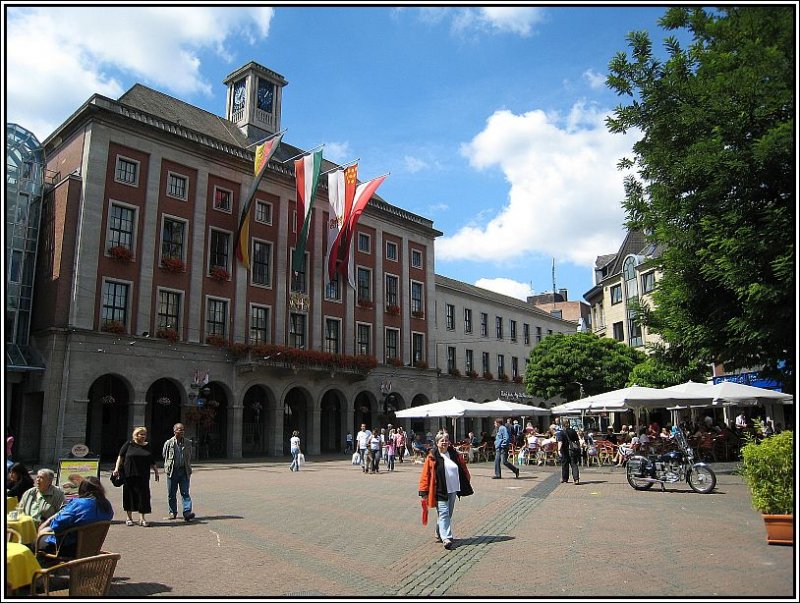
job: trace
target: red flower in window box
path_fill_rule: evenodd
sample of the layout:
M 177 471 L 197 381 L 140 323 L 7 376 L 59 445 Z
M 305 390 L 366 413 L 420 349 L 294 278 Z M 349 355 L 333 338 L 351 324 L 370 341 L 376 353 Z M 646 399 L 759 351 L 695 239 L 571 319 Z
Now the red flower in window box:
M 129 248 L 119 245 L 108 248 L 108 253 L 111 258 L 117 261 L 124 263 L 128 263 L 132 260 L 133 256 L 132 252 Z
M 461 373 L 459 369 L 457 368 L 453 368 L 448 371 L 449 375 L 457 377 L 461 377 Z
M 180 258 L 166 257 L 161 259 L 161 267 L 168 272 L 172 272 L 176 273 L 185 271 L 185 264 Z
M 501 373 L 498 375 L 498 379 L 501 381 L 506 382 L 510 379 L 508 377 L 505 373 Z
M 244 343 L 238 342 L 234 343 L 227 348 L 229 352 L 233 358 L 238 360 L 247 356 L 251 349 L 250 345 Z
M 396 367 L 400 367 L 404 365 L 401 358 L 397 357 L 393 357 L 388 360 L 389 364 Z
M 472 379 L 474 379 L 478 377 L 478 373 L 477 372 L 473 370 L 470 370 L 466 372 L 466 376 Z
M 359 306 L 365 308 L 370 309 L 374 307 L 374 303 L 370 300 L 365 298 L 359 298 L 357 302 Z
M 414 364 L 415 367 L 419 369 L 427 369 L 428 365 L 426 361 L 422 360 L 417 360 Z
M 179 339 L 179 334 L 177 330 L 172 328 L 159 328 L 155 334 L 157 338 L 165 339 L 173 343 L 177 342 Z
M 225 347 L 227 344 L 227 340 L 223 337 L 215 335 L 211 335 L 206 338 L 206 343 L 207 343 L 216 347 Z
M 518 376 L 513 377 L 513 382 L 517 384 L 519 384 L 523 383 L 523 377 L 520 375 L 516 375 Z
M 228 271 L 223 267 L 219 266 L 215 266 L 211 268 L 209 275 L 212 279 L 219 281 L 225 281 L 229 279 L 230 275 Z
M 489 371 L 485 371 L 483 374 L 483 378 L 486 380 L 492 380 L 494 379 L 494 375 Z
M 124 324 L 118 321 L 112 320 L 110 321 L 106 321 L 101 327 L 101 331 L 117 334 L 124 334 L 126 331 Z
M 397 304 L 393 304 L 391 305 L 387 305 L 386 309 L 386 313 L 393 316 L 398 316 L 400 313 L 400 308 Z
M 413 310 L 411 313 L 414 318 L 423 318 L 424 316 L 424 312 L 421 310 Z

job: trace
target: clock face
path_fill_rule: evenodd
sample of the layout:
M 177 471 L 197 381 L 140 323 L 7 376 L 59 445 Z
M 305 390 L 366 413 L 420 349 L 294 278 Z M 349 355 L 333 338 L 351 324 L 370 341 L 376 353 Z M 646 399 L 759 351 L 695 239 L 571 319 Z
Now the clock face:
M 233 102 L 233 111 L 236 112 L 244 108 L 245 96 L 245 83 L 243 79 L 234 85 Z
M 273 91 L 274 87 L 272 83 L 259 79 L 257 98 L 257 105 L 259 109 L 271 113 L 273 109 Z

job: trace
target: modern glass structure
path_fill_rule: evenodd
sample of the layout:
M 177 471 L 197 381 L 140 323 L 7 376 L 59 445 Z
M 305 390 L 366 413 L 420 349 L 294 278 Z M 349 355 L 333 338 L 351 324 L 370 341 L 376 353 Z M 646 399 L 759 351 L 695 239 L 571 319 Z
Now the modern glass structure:
M 7 124 L 6 175 L 6 234 L 5 238 L 6 296 L 5 340 L 6 354 L 6 379 L 12 373 L 44 369 L 39 355 L 29 346 L 29 331 L 32 302 L 44 172 L 44 154 L 40 143 L 32 133 L 15 124 Z

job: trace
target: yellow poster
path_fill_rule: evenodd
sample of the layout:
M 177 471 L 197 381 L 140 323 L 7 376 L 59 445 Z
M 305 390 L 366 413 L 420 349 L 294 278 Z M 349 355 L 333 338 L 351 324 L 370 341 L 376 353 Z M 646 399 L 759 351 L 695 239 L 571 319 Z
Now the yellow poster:
M 64 492 L 67 499 L 77 496 L 79 486 L 81 481 L 85 478 L 91 476 L 99 477 L 99 459 L 71 459 L 59 459 L 58 469 L 56 483 Z

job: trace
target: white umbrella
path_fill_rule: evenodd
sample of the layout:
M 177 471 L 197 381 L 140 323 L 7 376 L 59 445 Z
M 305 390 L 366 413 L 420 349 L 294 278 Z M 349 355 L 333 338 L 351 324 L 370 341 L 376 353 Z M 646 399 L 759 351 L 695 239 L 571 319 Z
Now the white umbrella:
M 489 409 L 493 411 L 497 414 L 508 416 L 519 416 L 523 417 L 543 415 L 550 415 L 550 409 L 547 409 L 498 399 L 493 401 L 484 403 L 479 406 L 485 409 Z
M 455 428 L 456 424 L 455 419 L 459 417 L 471 416 L 472 417 L 481 417 L 494 416 L 496 411 L 484 409 L 482 404 L 458 399 L 454 397 L 452 399 L 433 403 L 421 406 L 400 410 L 395 413 L 396 418 L 410 418 L 449 417 L 453 419 L 453 432 L 451 436 L 454 441 L 456 438 Z
M 780 403 L 788 403 L 793 401 L 793 396 L 784 393 L 757 387 L 742 384 L 730 381 L 723 381 L 709 387 L 708 393 L 712 396 L 715 405 L 722 403 L 745 404 L 755 404 L 767 402 Z
M 588 410 L 591 403 L 589 398 L 582 399 L 571 401 L 551 408 L 549 413 L 555 415 L 581 413 Z
M 452 399 L 432 403 L 425 405 L 405 409 L 395 412 L 395 416 L 399 418 L 451 417 L 452 418 L 468 416 L 476 417 L 481 416 L 485 417 L 494 415 L 496 411 L 484 409 L 483 405 L 475 402 L 460 400 L 454 397 Z

